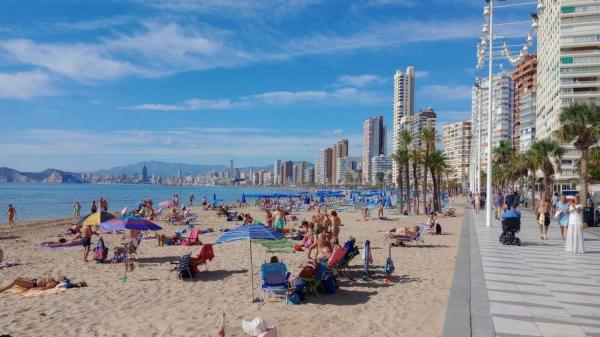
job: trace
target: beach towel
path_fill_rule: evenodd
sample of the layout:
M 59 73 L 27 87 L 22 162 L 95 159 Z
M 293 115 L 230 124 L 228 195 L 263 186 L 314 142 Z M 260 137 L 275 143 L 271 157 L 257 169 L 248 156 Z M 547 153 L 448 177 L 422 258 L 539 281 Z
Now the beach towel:
M 282 240 L 256 240 L 266 249 L 268 253 L 291 253 L 295 252 L 295 248 L 296 244 L 290 240 L 284 239 Z
M 45 249 L 49 249 L 64 248 L 81 246 L 82 244 L 81 240 L 76 240 L 74 241 L 68 241 L 63 243 L 59 242 L 51 241 L 53 242 L 41 242 L 38 247 Z

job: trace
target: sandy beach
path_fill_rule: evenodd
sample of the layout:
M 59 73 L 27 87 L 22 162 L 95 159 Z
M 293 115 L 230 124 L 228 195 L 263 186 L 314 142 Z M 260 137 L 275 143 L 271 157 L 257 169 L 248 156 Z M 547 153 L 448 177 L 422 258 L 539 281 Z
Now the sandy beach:
M 392 284 L 386 284 L 383 269 L 388 252 L 385 234 L 390 228 L 426 222 L 425 216 L 400 217 L 391 211 L 386 211 L 387 220 L 370 220 L 364 223 L 360 212 L 340 212 L 343 225 L 340 237 L 343 242 L 352 235 L 361 249 L 365 241 L 370 239 L 373 255 L 373 280 L 366 282 L 362 280 L 362 261 L 359 256 L 351 262 L 352 275 L 356 277 L 356 283 L 343 278 L 335 295 L 308 294 L 306 304 L 288 305 L 275 298 L 267 298 L 266 303 L 252 304 L 249 270 L 248 240 L 214 246 L 215 259 L 208 264 L 208 269 L 190 281 L 179 280 L 168 264 L 187 252 L 197 253 L 200 246 L 157 246 L 156 240 L 144 240 L 139 249 L 140 256 L 135 262 L 135 270 L 128 274 L 127 282 L 123 282 L 124 264 L 100 264 L 82 261 L 82 247 L 55 249 L 42 249 L 36 246 L 40 241 L 57 240 L 74 219 L 67 219 L 18 223 L 19 227 L 10 229 L 3 223 L 0 232 L 0 247 L 5 251 L 5 260 L 18 261 L 24 264 L 0 270 L 0 282 L 4 284 L 18 276 L 31 278 L 49 276 L 65 275 L 77 281 L 86 281 L 89 287 L 27 297 L 9 293 L 0 293 L 0 334 L 19 336 L 216 336 L 222 313 L 226 313 L 226 336 L 244 336 L 241 326 L 241 319 L 249 320 L 258 315 L 278 327 L 280 336 L 441 336 L 444 317 L 452 278 L 463 211 L 461 198 L 453 201 L 458 216 L 450 218 L 440 217 L 444 235 L 426 235 L 423 247 L 392 247 L 392 257 L 396 268 Z M 213 211 L 204 211 L 194 206 L 199 228 L 233 228 L 237 222 L 227 222 Z M 253 247 L 255 291 L 260 294 L 259 266 L 272 256 L 260 244 Z M 277 254 L 292 272 L 298 272 L 304 264 L 306 252 Z M 102 237 L 112 251 L 122 235 L 107 234 Z M 222 233 L 214 232 L 200 235 L 201 242 L 213 243 Z M 243 210 L 264 222 L 264 214 L 252 206 Z M 183 226 L 168 225 L 157 221 L 168 235 Z M 310 217 L 310 213 L 302 212 L 300 216 Z

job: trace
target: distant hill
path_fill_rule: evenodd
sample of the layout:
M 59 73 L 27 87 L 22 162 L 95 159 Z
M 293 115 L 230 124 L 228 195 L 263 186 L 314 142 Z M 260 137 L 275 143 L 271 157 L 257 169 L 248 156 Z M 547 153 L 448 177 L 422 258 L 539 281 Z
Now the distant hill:
M 210 165 L 196 164 L 172 163 L 157 161 L 150 161 L 146 162 L 140 162 L 128 165 L 115 167 L 108 169 L 100 170 L 90 173 L 99 175 L 110 174 L 125 174 L 132 177 L 134 174 L 141 175 L 142 169 L 144 165 L 147 167 L 148 175 L 151 176 L 153 175 L 166 177 L 169 176 L 173 177 L 177 175 L 179 169 L 181 169 L 182 175 L 186 176 L 191 175 L 196 175 L 208 172 L 217 171 L 223 171 L 228 169 L 228 166 L 224 165 Z M 237 168 L 242 172 L 246 172 L 252 169 L 268 169 L 272 170 L 272 166 L 262 166 L 260 167 L 251 167 Z
M 21 172 L 13 169 L 2 167 L 0 170 L 0 182 L 31 182 L 54 183 L 81 183 L 80 174 L 71 172 L 67 172 L 55 169 L 48 169 L 41 172 Z

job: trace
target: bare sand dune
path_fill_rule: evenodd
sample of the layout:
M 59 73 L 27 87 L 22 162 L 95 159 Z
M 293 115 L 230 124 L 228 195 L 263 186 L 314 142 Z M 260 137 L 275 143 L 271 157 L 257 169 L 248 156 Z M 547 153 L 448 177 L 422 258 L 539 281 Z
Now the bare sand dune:
M 78 281 L 85 280 L 90 287 L 24 298 L 14 294 L 0 293 L 0 333 L 16 336 L 216 336 L 222 312 L 226 312 L 226 336 L 243 336 L 241 321 L 259 315 L 279 328 L 280 336 L 440 336 L 451 283 L 463 210 L 457 206 L 458 218 L 441 218 L 444 235 L 426 237 L 424 247 L 392 247 L 392 255 L 396 268 L 393 284 L 386 284 L 383 269 L 388 253 L 384 232 L 399 225 L 425 222 L 425 216 L 399 217 L 390 213 L 387 221 L 371 220 L 363 223 L 360 212 L 341 212 L 343 224 L 341 239 L 354 236 L 361 249 L 366 239 L 371 241 L 374 263 L 371 267 L 375 277 L 369 282 L 361 281 L 362 261 L 359 256 L 352 262 L 352 273 L 358 280 L 354 283 L 343 279 L 336 295 L 308 295 L 307 302 L 300 305 L 286 305 L 280 300 L 269 298 L 265 304 L 251 304 L 248 241 L 243 241 L 214 246 L 215 259 L 208 264 L 208 270 L 191 281 L 180 281 L 174 273 L 169 273 L 170 263 L 187 251 L 198 252 L 199 246 L 188 247 L 172 246 L 158 247 L 155 240 L 144 240 L 140 248 L 140 256 L 127 282 L 123 282 L 124 268 L 122 264 L 99 264 L 82 261 L 82 247 L 47 250 L 35 246 L 41 241 L 58 238 L 72 219 L 38 221 L 25 224 L 15 229 L 1 228 L 0 243 L 7 260 L 18 260 L 25 264 L 0 270 L 0 282 L 5 283 L 18 276 L 31 277 L 66 275 Z M 234 224 L 216 216 L 214 212 L 207 212 L 196 209 L 201 228 L 231 228 Z M 279 254 L 291 271 L 299 271 L 305 259 L 305 253 Z M 261 245 L 255 244 L 253 250 L 255 260 L 254 279 L 259 290 L 258 265 L 271 257 Z M 120 235 L 102 235 L 111 251 L 119 241 Z M 201 234 L 201 240 L 208 243 L 214 242 L 220 233 Z M 246 209 L 258 219 L 264 219 L 264 214 L 254 209 Z M 175 226 L 165 225 L 165 233 L 174 232 Z

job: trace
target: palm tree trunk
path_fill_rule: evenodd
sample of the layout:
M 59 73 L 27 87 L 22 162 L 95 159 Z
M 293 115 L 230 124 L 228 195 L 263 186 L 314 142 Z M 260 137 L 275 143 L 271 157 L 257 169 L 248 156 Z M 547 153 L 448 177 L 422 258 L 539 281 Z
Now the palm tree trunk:
M 417 166 L 418 166 L 417 162 L 413 162 L 413 176 L 415 195 L 415 205 L 414 209 L 416 214 L 419 215 L 418 199 L 419 199 L 418 183 L 417 176 Z
M 535 193 L 535 183 L 536 179 L 535 174 L 535 170 L 530 170 L 532 171 L 531 180 L 531 201 L 532 209 L 535 215 L 536 210 Z
M 426 164 L 424 162 L 423 166 L 422 175 L 423 173 L 422 182 L 422 196 L 423 210 L 424 214 L 427 214 L 426 206 L 427 200 L 427 177 L 428 171 L 427 173 L 428 168 Z
M 433 207 L 436 212 L 438 212 L 440 211 L 438 207 L 438 191 L 437 193 L 438 184 L 435 173 L 435 170 L 431 168 L 429 169 L 432 177 L 433 195 L 432 201 Z
M 410 188 L 410 178 L 409 180 L 410 172 L 409 163 L 407 162 L 406 161 L 405 172 L 406 189 L 407 193 L 406 197 L 407 199 L 407 209 L 410 214 L 412 209 L 411 205 Z
M 401 169 L 400 165 L 398 168 L 398 176 L 397 180 L 399 192 L 399 198 L 400 206 L 399 204 L 400 213 L 403 214 L 404 212 L 404 203 L 402 189 L 403 191 L 402 167 Z
M 580 188 L 580 195 L 582 199 L 584 206 L 588 207 L 588 149 L 581 149 L 581 157 Z

